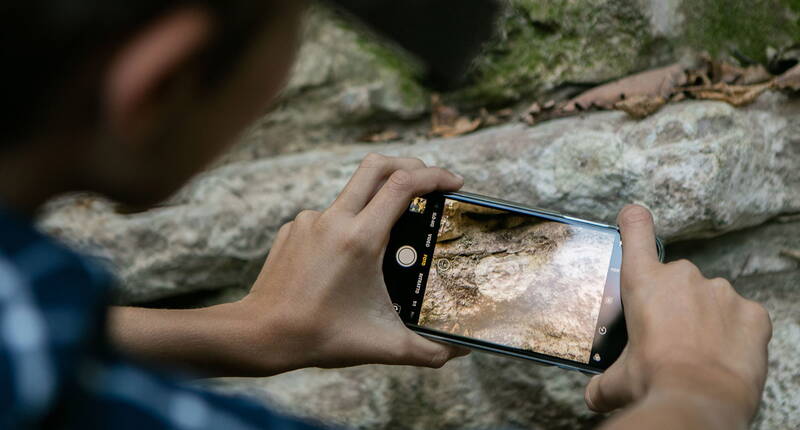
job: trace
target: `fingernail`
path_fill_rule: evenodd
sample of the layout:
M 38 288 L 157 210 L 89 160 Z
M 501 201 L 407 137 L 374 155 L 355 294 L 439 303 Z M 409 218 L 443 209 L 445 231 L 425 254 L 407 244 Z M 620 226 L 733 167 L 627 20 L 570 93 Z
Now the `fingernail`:
M 462 182 L 464 182 L 464 177 L 454 172 L 451 172 L 453 175 L 455 177 Z

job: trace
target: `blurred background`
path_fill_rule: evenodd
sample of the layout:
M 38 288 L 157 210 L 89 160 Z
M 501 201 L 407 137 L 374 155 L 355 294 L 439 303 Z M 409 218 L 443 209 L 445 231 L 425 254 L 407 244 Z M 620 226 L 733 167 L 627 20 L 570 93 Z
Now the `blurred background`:
M 40 218 L 41 227 L 104 260 L 122 279 L 118 303 L 165 307 L 202 306 L 241 298 L 257 275 L 278 228 L 304 208 L 321 209 L 330 204 L 367 151 L 418 157 L 466 176 L 465 189 L 611 223 L 622 205 L 633 201 L 652 208 L 670 259 L 691 258 L 708 277 L 725 276 L 743 295 L 763 302 L 771 312 L 775 329 L 763 406 L 754 427 L 761 429 L 800 429 L 800 126 L 800 105 L 795 94 L 800 87 L 800 25 L 798 0 L 508 0 L 497 30 L 458 90 L 437 94 L 423 86 L 419 68 L 411 59 L 326 7 L 315 5 L 308 15 L 300 57 L 279 103 L 254 124 L 219 162 L 159 208 L 134 213 L 93 195 L 73 195 L 50 203 Z M 284 411 L 362 429 L 427 429 L 519 427 L 557 429 L 591 428 L 603 418 L 589 412 L 582 402 L 586 376 L 475 352 L 438 370 L 380 366 L 333 370 L 308 369 L 266 379 L 230 379 L 203 381 L 214 389 L 253 395 Z

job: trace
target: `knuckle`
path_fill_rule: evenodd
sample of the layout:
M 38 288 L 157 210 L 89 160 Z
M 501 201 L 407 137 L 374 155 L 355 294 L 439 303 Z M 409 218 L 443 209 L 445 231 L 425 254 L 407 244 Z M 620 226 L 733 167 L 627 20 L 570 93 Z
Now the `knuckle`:
M 672 269 L 684 276 L 689 277 L 694 276 L 700 274 L 699 268 L 687 259 L 681 259 L 668 264 L 668 266 Z
M 427 166 L 426 165 L 422 159 L 415 157 L 413 157 L 408 159 L 409 163 L 417 167 L 418 168 L 424 168 Z
M 388 157 L 374 152 L 369 152 L 362 160 L 360 166 L 364 168 L 371 168 L 380 167 L 386 164 Z
M 726 279 L 720 277 L 716 277 L 708 281 L 710 285 L 716 288 L 731 292 L 734 290 L 730 282 Z
M 430 169 L 435 172 L 438 177 L 441 178 L 447 178 L 452 177 L 453 174 L 447 169 L 440 167 L 431 167 Z
M 387 183 L 390 189 L 397 192 L 407 192 L 411 190 L 413 186 L 413 181 L 414 179 L 412 174 L 406 170 L 398 170 L 391 174 Z
M 752 300 L 744 299 L 744 305 L 747 313 L 754 319 L 759 323 L 771 325 L 771 318 L 768 311 L 762 304 Z
M 277 233 L 278 237 L 283 236 L 289 234 L 294 224 L 294 221 L 289 221 L 291 222 L 286 223 L 280 227 Z
M 328 230 L 334 227 L 337 223 L 337 217 L 333 210 L 328 210 L 318 214 L 316 220 L 316 225 L 322 230 Z
M 320 214 L 319 212 L 311 210 L 304 210 L 297 214 L 294 222 L 298 225 L 305 226 L 311 224 L 316 221 Z
M 430 362 L 429 367 L 438 369 L 442 367 L 446 364 L 449 359 L 449 354 L 446 350 L 442 350 L 433 355 Z
M 620 217 L 621 222 L 630 225 L 636 225 L 650 223 L 652 222 L 652 215 L 648 209 L 638 205 L 628 205 L 623 208 Z
M 364 254 L 371 250 L 370 241 L 362 232 L 362 230 L 357 228 L 348 228 L 339 235 L 339 243 L 343 251 L 352 254 L 359 255 Z

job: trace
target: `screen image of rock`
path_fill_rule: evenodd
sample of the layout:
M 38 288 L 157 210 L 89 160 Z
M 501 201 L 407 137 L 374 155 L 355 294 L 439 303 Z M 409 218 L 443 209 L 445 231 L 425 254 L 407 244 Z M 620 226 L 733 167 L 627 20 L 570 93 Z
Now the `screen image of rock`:
M 615 238 L 613 234 L 535 217 L 520 215 L 447 199 L 418 323 L 423 327 L 581 362 L 588 364 Z

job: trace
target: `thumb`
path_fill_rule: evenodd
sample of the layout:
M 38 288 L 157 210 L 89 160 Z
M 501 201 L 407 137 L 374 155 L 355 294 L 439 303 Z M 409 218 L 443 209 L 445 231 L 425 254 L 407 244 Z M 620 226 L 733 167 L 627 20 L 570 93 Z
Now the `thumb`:
M 603 413 L 612 411 L 625 406 L 631 402 L 633 398 L 629 382 L 625 377 L 624 372 L 624 357 L 627 351 L 627 347 L 621 356 L 614 365 L 607 369 L 605 373 L 592 377 L 586 388 L 584 398 L 589 409 L 593 411 Z
M 636 276 L 640 271 L 648 269 L 659 263 L 655 234 L 655 229 L 652 214 L 645 208 L 638 205 L 628 205 L 623 208 L 617 218 L 623 245 L 622 270 L 623 276 Z
M 408 335 L 411 348 L 405 364 L 436 368 L 440 368 L 451 359 L 469 354 L 470 350 L 466 348 L 446 344 L 428 339 L 414 332 L 409 330 Z

